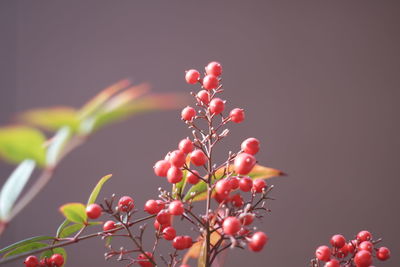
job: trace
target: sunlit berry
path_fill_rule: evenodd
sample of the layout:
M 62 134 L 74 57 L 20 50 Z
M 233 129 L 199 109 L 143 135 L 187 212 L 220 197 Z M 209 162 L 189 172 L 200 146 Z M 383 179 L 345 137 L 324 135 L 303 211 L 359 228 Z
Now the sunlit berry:
M 62 255 L 60 254 L 54 254 L 50 257 L 49 261 L 51 265 L 52 266 L 57 267 L 61 267 L 64 263 L 64 259 Z
M 246 226 L 252 224 L 254 220 L 255 215 L 253 214 L 248 213 L 243 216 L 241 216 L 240 220 L 242 224 L 242 225 Z
M 191 170 L 191 172 L 188 171 L 187 174 L 186 181 L 191 184 L 193 184 L 193 185 L 198 183 L 200 179 L 199 180 L 200 173 L 195 170 Z
M 137 259 L 138 264 L 142 267 L 152 267 L 154 266 L 149 259 L 149 258 L 153 259 L 153 254 L 150 252 L 145 252 L 147 256 L 143 255 L 145 254 L 140 254 L 138 257 L 138 261 Z
M 172 224 L 171 223 L 171 215 L 168 210 L 162 210 L 157 214 L 156 219 L 161 225 L 169 224 L 168 225 Z
M 222 225 L 224 233 L 228 235 L 234 235 L 240 230 L 241 226 L 240 220 L 237 218 L 232 216 L 224 219 L 223 225 Z
M 193 143 L 189 138 L 185 138 L 180 141 L 178 146 L 180 151 L 181 151 L 186 154 L 187 154 L 193 151 L 194 147 Z
M 358 250 L 364 250 L 368 251 L 372 253 L 374 246 L 372 243 L 373 242 L 368 241 L 364 241 L 360 243 L 358 248 L 360 249 Z
M 186 245 L 187 245 L 187 241 L 184 236 L 177 236 L 173 239 L 172 243 L 173 247 L 178 250 L 182 250 L 187 248 Z
M 236 123 L 240 123 L 244 121 L 245 117 L 244 109 L 236 108 L 231 111 L 229 116 L 231 120 L 232 121 Z
M 376 255 L 376 256 L 379 260 L 384 261 L 388 260 L 390 257 L 390 250 L 386 247 L 381 247 L 377 250 Z
M 248 192 L 252 189 L 253 183 L 252 179 L 249 177 L 244 177 L 239 180 L 239 186 L 240 190 L 244 192 Z
M 205 67 L 206 74 L 208 74 L 216 76 L 220 76 L 222 73 L 222 67 L 220 63 L 215 61 L 211 62 Z
M 196 96 L 198 101 L 204 104 L 205 105 L 209 104 L 210 100 L 210 96 L 208 92 L 209 91 L 203 90 L 202 90 L 198 92 Z
M 372 235 L 369 231 L 363 230 L 364 231 L 360 231 L 357 235 L 357 239 L 360 243 L 364 241 L 368 241 L 372 240 Z
M 33 255 L 30 256 L 29 256 L 25 259 L 24 263 L 26 267 L 37 267 L 39 265 L 39 261 L 37 257 Z
M 327 263 L 323 266 L 326 267 L 340 267 L 340 264 L 338 260 L 336 259 L 331 259 L 330 261 L 326 262 Z
M 196 70 L 195 69 L 191 69 L 187 71 L 186 70 L 185 78 L 186 82 L 190 84 L 194 84 L 197 83 L 200 77 L 200 73 Z
M 197 149 L 193 151 L 190 156 L 191 163 L 192 163 L 196 166 L 200 166 L 204 165 L 207 161 L 207 157 L 202 150 Z
M 162 236 L 163 234 L 164 239 L 169 240 L 173 240 L 175 238 L 176 234 L 176 230 L 171 226 L 168 227 L 166 227 L 162 232 Z
M 169 211 L 171 215 L 182 215 L 184 212 L 184 206 L 182 202 L 178 200 L 174 200 L 176 201 L 172 201 L 169 205 Z
M 236 194 L 232 196 L 231 199 L 231 203 L 236 207 L 242 207 L 244 203 L 244 201 L 241 195 L 240 194 Z
M 192 238 L 190 236 L 186 235 L 182 237 L 184 238 L 185 249 L 186 248 L 190 248 L 192 246 L 193 242 Z
M 127 196 L 122 196 L 124 197 L 121 197 L 118 203 L 118 210 L 123 212 L 127 212 L 131 211 L 134 207 L 134 201 L 131 197 Z
M 245 153 L 241 153 L 235 157 L 234 164 L 234 169 L 236 173 L 242 175 L 246 175 L 251 172 L 256 163 L 256 160 L 253 155 Z
M 338 234 L 333 236 L 332 237 L 330 241 L 331 245 L 337 248 L 342 248 L 346 243 L 346 241 L 343 235 Z
M 315 254 L 316 258 L 322 261 L 324 261 L 326 262 L 330 260 L 331 254 L 330 248 L 327 246 L 324 245 L 317 248 Z
M 186 156 L 184 152 L 180 150 L 175 150 L 171 152 L 169 156 L 169 160 L 172 165 L 177 167 L 179 168 L 183 166 L 184 165 L 186 160 Z
M 196 116 L 196 112 L 194 108 L 188 106 L 184 108 L 181 113 L 181 116 L 183 120 L 190 121 Z
M 357 252 L 354 258 L 354 263 L 355 263 L 357 267 L 369 267 L 372 263 L 372 255 L 369 251 L 363 250 Z
M 168 182 L 173 183 L 178 183 L 182 180 L 183 174 L 182 170 L 180 168 L 173 166 L 168 170 L 167 174 L 167 178 Z
M 257 153 L 258 153 L 260 147 L 260 143 L 258 139 L 251 137 L 253 138 L 248 138 L 242 142 L 241 147 L 242 151 L 249 154 L 254 155 Z
M 212 99 L 209 105 L 210 112 L 217 115 L 223 112 L 225 107 L 225 105 L 224 101 L 219 98 L 216 98 Z
M 231 188 L 230 183 L 228 179 L 220 179 L 215 185 L 215 191 L 219 194 L 228 194 L 230 192 Z
M 217 88 L 219 85 L 219 81 L 217 77 L 213 75 L 207 74 L 203 79 L 203 87 L 208 90 L 212 90 Z
M 102 212 L 102 210 L 101 206 L 95 203 L 91 204 L 86 207 L 86 212 L 87 216 L 91 219 L 96 219 L 100 217 Z
M 249 249 L 255 252 L 261 251 L 266 243 L 268 242 L 268 238 L 266 234 L 262 232 L 257 232 L 255 233 L 254 233 L 249 242 Z
M 266 184 L 265 180 L 261 179 L 256 179 L 253 181 L 253 185 L 252 190 L 257 193 L 261 193 L 266 186 Z
M 161 160 L 156 162 L 153 168 L 154 168 L 154 173 L 158 176 L 162 177 L 166 177 L 168 171 L 171 166 L 170 162 L 167 160 Z
M 151 199 L 151 200 L 146 201 L 144 208 L 145 211 L 150 214 L 157 214 L 162 208 L 158 201 L 154 200 Z
M 108 231 L 106 232 L 110 231 L 110 232 L 108 233 L 113 233 L 116 231 L 111 231 L 112 230 L 116 228 L 116 223 L 114 221 L 110 220 L 108 221 L 106 221 L 103 225 L 103 231 Z

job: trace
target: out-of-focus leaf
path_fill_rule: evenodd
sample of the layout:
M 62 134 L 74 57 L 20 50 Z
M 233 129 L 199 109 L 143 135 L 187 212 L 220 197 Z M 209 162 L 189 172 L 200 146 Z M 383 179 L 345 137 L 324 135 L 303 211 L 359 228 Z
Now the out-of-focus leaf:
M 191 248 L 188 250 L 183 259 L 182 265 L 183 264 L 187 263 L 190 259 L 191 258 L 195 259 L 199 259 L 198 266 L 205 266 L 205 261 L 204 257 L 205 255 L 204 250 L 206 249 L 204 239 L 200 238 L 199 237 L 199 241 L 193 244 Z M 214 231 L 211 235 L 210 240 L 211 245 L 215 245 L 219 241 L 221 237 L 219 233 Z
M 49 258 L 54 254 L 61 254 L 63 256 L 64 260 L 64 264 L 61 266 L 65 266 L 67 261 L 67 254 L 65 249 L 61 247 L 57 248 L 55 248 L 51 250 L 48 250 L 42 253 L 40 256 L 41 259 L 45 258 Z
M 0 192 L 0 220 L 7 221 L 9 215 L 15 202 L 19 196 L 30 177 L 35 167 L 35 162 L 29 159 L 23 161 L 13 172 L 7 180 L 3 186 Z
M 60 207 L 61 212 L 69 221 L 77 223 L 84 223 L 87 221 L 87 217 L 84 204 L 78 203 L 69 203 Z
M 56 131 L 62 127 L 68 126 L 74 132 L 78 129 L 79 125 L 79 119 L 77 110 L 73 108 L 69 107 L 51 107 L 49 108 L 42 108 L 30 110 L 23 113 L 18 117 L 24 122 L 31 124 L 42 128 L 51 131 Z
M 247 176 L 251 177 L 253 179 L 268 179 L 270 178 L 285 175 L 282 171 L 275 169 L 258 165 L 257 164 Z M 207 192 L 207 185 L 205 182 L 201 181 L 199 183 L 191 187 L 189 191 L 187 193 L 184 198 L 184 200 L 188 200 L 192 198 L 193 198 L 193 201 L 198 201 L 205 200 L 207 197 L 206 190 Z M 218 180 L 222 178 L 223 178 L 224 169 L 222 168 L 218 170 L 217 170 L 215 174 Z M 234 166 L 230 164 L 228 172 L 232 171 Z M 194 197 L 190 197 L 193 192 L 195 195 Z
M 58 130 L 54 137 L 53 137 L 49 146 L 47 150 L 46 160 L 47 162 L 47 166 L 52 167 L 56 165 L 61 156 L 63 152 L 63 149 L 68 141 L 71 135 L 71 131 L 69 127 L 62 127 L 62 128 Z
M 74 224 L 67 226 L 60 232 L 59 236 L 60 238 L 64 238 L 69 236 L 77 232 L 84 227 L 84 224 Z
M 4 255 L 3 258 L 6 258 L 11 256 L 20 254 L 26 252 L 49 246 L 48 245 L 48 244 L 40 242 L 33 242 L 20 246 Z
M 101 178 L 93 190 L 89 198 L 87 205 L 89 205 L 95 203 L 98 196 L 105 182 L 109 180 L 112 176 L 112 173 Z
M 176 198 L 177 195 L 181 195 L 185 188 L 186 184 L 187 183 L 186 178 L 188 174 L 188 172 L 187 170 L 183 170 L 183 176 L 181 181 L 180 182 L 173 185 L 173 189 L 174 197 Z M 186 158 L 186 164 L 190 169 L 190 157 L 189 154 Z
M 8 126 L 0 128 L 0 157 L 7 161 L 11 163 L 19 163 L 26 159 L 31 159 L 36 161 L 38 165 L 43 166 L 45 162 L 45 154 L 46 152 L 44 146 L 45 141 L 45 137 L 39 130 L 32 128 L 24 126 Z
M 37 237 L 33 237 L 22 240 L 8 246 L 0 250 L 0 254 L 2 254 L 6 252 L 20 247 L 28 244 L 33 243 L 40 241 L 50 240 L 54 240 L 54 237 L 46 236 L 35 236 Z
M 57 230 L 56 235 L 56 237 L 59 237 L 61 233 L 71 222 L 67 219 L 65 219 L 60 225 Z

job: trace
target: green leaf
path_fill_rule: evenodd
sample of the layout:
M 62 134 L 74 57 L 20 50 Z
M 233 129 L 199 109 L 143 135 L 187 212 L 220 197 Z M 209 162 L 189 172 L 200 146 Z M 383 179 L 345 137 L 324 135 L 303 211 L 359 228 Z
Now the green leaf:
M 6 222 L 10 214 L 13 206 L 29 179 L 35 167 L 35 161 L 27 159 L 23 161 L 13 172 L 9 177 L 3 186 L 0 192 L 0 219 Z
M 78 129 L 80 121 L 78 116 L 78 112 L 74 108 L 68 107 L 52 107 L 50 108 L 43 108 L 31 110 L 25 112 L 19 116 L 19 119 L 26 123 L 34 125 L 50 131 L 56 131 L 61 128 L 67 126 L 75 132 Z
M 49 246 L 48 245 L 48 244 L 40 242 L 33 242 L 19 247 L 4 255 L 3 258 L 6 258 L 11 256 L 20 254 L 26 252 Z
M 57 230 L 56 235 L 56 237 L 60 237 L 61 232 L 71 223 L 68 219 L 65 219 L 60 225 Z
M 51 250 L 48 250 L 44 252 L 40 255 L 40 259 L 46 258 L 50 258 L 53 254 L 61 254 L 63 256 L 64 260 L 64 264 L 61 266 L 65 266 L 67 259 L 67 254 L 65 249 L 61 247 L 57 248 L 55 248 Z
M 60 232 L 59 236 L 60 238 L 64 238 L 69 236 L 77 232 L 83 228 L 84 226 L 84 224 L 73 224 L 68 226 L 67 226 Z
M 6 252 L 17 248 L 25 245 L 39 241 L 52 240 L 54 240 L 54 237 L 46 236 L 35 236 L 37 237 L 33 237 L 23 240 L 19 241 L 4 248 L 3 248 L 0 250 L 0 254 L 2 254 Z
M 36 129 L 23 126 L 8 126 L 0 128 L 0 156 L 6 161 L 12 163 L 19 163 L 26 159 L 32 159 L 36 161 L 40 166 L 44 166 L 45 162 L 45 154 L 46 152 L 44 146 L 45 141 L 45 137 L 40 131 Z
M 62 127 L 62 128 L 58 130 L 54 137 L 51 140 L 51 142 L 48 148 L 46 158 L 47 166 L 54 167 L 58 162 L 63 152 L 63 150 L 66 144 L 70 138 L 71 136 L 71 131 L 69 127 Z
M 88 200 L 87 205 L 89 205 L 95 203 L 104 183 L 109 180 L 112 176 L 112 173 L 101 178 L 93 190 Z
M 187 180 L 186 178 L 189 172 L 190 171 L 184 170 L 183 171 L 183 175 L 182 180 L 178 183 L 173 185 L 173 195 L 175 199 L 178 195 L 181 195 L 184 190 L 186 186 Z M 186 164 L 190 169 L 190 156 L 189 154 L 186 158 Z
M 69 221 L 77 223 L 86 223 L 87 219 L 87 217 L 84 204 L 78 203 L 69 203 L 60 207 L 60 211 Z
M 251 177 L 253 179 L 268 179 L 274 177 L 285 175 L 282 171 L 259 165 L 256 165 L 252 170 L 247 176 Z M 207 184 L 201 180 L 198 184 L 192 186 L 183 199 L 186 201 L 193 198 L 193 201 L 199 201 L 207 199 Z M 222 168 L 217 170 L 215 174 L 218 180 L 223 178 L 224 169 Z M 234 166 L 230 165 L 228 171 L 232 171 Z M 194 197 L 190 194 L 194 193 Z

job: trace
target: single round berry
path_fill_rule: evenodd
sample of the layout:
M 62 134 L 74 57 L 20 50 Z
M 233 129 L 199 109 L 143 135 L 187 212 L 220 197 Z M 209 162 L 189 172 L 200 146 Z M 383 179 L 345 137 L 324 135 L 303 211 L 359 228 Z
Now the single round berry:
M 173 247 L 178 250 L 182 250 L 188 248 L 186 247 L 187 243 L 186 243 L 187 241 L 184 236 L 177 236 L 173 239 L 172 243 Z
M 156 219 L 159 223 L 159 224 L 164 225 L 168 224 L 169 226 L 171 223 L 171 215 L 168 210 L 163 210 L 161 211 L 157 214 Z
M 252 179 L 249 177 L 244 177 L 239 180 L 239 186 L 240 190 L 244 192 L 248 192 L 252 189 L 253 183 Z
M 207 157 L 202 150 L 197 149 L 193 151 L 190 156 L 191 163 L 192 163 L 196 166 L 200 166 L 204 165 L 207 161 Z
M 369 267 L 372 263 L 372 255 L 370 252 L 363 250 L 357 252 L 354 258 L 354 263 L 355 263 L 357 267 Z
M 176 201 L 172 201 L 169 205 L 169 211 L 171 215 L 182 215 L 184 212 L 184 206 L 182 202 L 178 200 L 174 200 Z
M 363 230 L 364 231 L 360 231 L 357 235 L 357 239 L 360 243 L 364 241 L 368 241 L 372 240 L 372 235 L 369 231 Z
M 253 155 L 245 153 L 241 153 L 235 157 L 234 164 L 234 169 L 236 173 L 242 175 L 246 175 L 251 172 L 256 163 L 256 160 Z
M 141 253 L 138 257 L 138 264 L 142 267 L 152 267 L 154 266 L 149 259 L 149 258 L 153 259 L 153 254 L 149 252 L 145 252 L 146 255 L 142 254 Z
M 248 225 L 252 224 L 252 223 L 254 220 L 255 215 L 254 214 L 250 214 L 250 213 L 248 214 L 243 215 L 245 216 L 241 216 L 240 220 L 242 224 L 243 225 L 247 226 Z
M 62 255 L 60 254 L 53 254 L 50 258 L 49 263 L 50 261 L 51 266 L 57 267 L 61 267 L 64 263 L 64 259 Z
M 381 247 L 377 250 L 376 255 L 376 256 L 379 260 L 384 261 L 388 260 L 390 257 L 390 250 L 386 247 Z
M 158 201 L 154 200 L 151 199 L 151 200 L 146 201 L 144 208 L 145 211 L 150 214 L 156 214 L 163 208 L 159 203 Z
M 237 218 L 232 216 L 230 217 L 225 218 L 222 227 L 223 225 L 223 230 L 225 234 L 230 235 L 234 235 L 240 230 L 241 226 L 240 220 Z
M 331 254 L 330 248 L 327 246 L 324 245 L 317 248 L 315 254 L 316 258 L 322 261 L 324 261 L 326 262 L 330 260 Z
M 118 210 L 124 212 L 130 212 L 134 207 L 134 201 L 131 197 L 127 196 L 122 196 L 124 197 L 121 197 L 118 203 Z
M 110 231 L 109 234 L 110 233 L 114 233 L 115 231 L 116 230 L 112 231 L 110 230 L 112 230 L 116 228 L 116 223 L 114 221 L 108 220 L 110 221 L 105 222 L 103 226 L 103 231 L 108 231 L 106 232 Z
M 187 172 L 187 176 L 186 179 L 188 183 L 193 184 L 193 185 L 198 183 L 200 181 L 199 176 L 200 176 L 199 172 L 195 171 L 197 170 L 192 170 L 191 172 Z
M 209 74 L 210 75 L 206 75 L 203 79 L 203 87 L 208 90 L 212 90 L 217 88 L 219 86 L 219 82 L 217 77 Z
M 244 201 L 241 195 L 240 194 L 236 194 L 232 196 L 231 199 L 232 204 L 236 207 L 238 207 L 238 208 L 243 206 L 244 202 Z
M 374 246 L 372 243 L 373 242 L 368 241 L 364 241 L 360 243 L 359 246 L 359 250 L 364 250 L 368 251 L 372 253 Z
M 96 219 L 100 217 L 102 212 L 102 210 L 101 206 L 95 203 L 91 204 L 86 207 L 86 212 L 87 216 L 91 219 Z
M 241 147 L 242 151 L 249 154 L 254 155 L 257 153 L 258 153 L 260 147 L 260 143 L 258 139 L 254 138 L 248 138 L 242 142 Z
M 39 261 L 37 257 L 33 255 L 30 256 L 29 256 L 25 259 L 24 263 L 26 267 L 37 267 L 39 265 Z
M 190 84 L 194 84 L 197 83 L 200 77 L 200 75 L 199 71 L 198 71 L 194 69 L 189 69 L 191 70 L 186 71 L 185 78 L 186 82 Z
M 185 153 L 180 150 L 175 150 L 171 152 L 169 156 L 169 160 L 172 165 L 179 168 L 183 166 L 184 165 L 186 160 L 186 157 Z
M 153 168 L 154 168 L 154 173 L 158 176 L 162 177 L 166 177 L 168 171 L 171 166 L 169 160 L 161 160 L 156 162 Z
M 234 123 L 239 123 L 243 122 L 245 118 L 245 114 L 243 109 L 237 108 L 236 108 L 231 111 L 229 116 L 230 116 L 231 121 L 236 122 Z
M 181 151 L 186 154 L 187 154 L 193 151 L 194 147 L 193 143 L 189 138 L 185 138 L 187 139 L 184 139 L 180 141 L 178 146 L 180 151 Z
M 212 62 L 211 62 L 205 67 L 206 73 L 207 74 L 216 76 L 220 76 L 222 73 L 222 67 L 220 63 L 215 61 L 214 61 Z
M 164 239 L 169 240 L 173 240 L 176 236 L 176 230 L 171 226 L 166 227 L 162 232 L 162 236 L 163 234 Z
M 215 186 L 215 191 L 219 194 L 229 194 L 229 193 L 231 189 L 230 183 L 228 179 L 222 179 L 218 181 Z
M 184 108 L 181 113 L 181 116 L 183 120 L 190 121 L 196 116 L 196 112 L 194 108 L 188 106 Z
M 338 260 L 336 259 L 331 259 L 331 260 L 327 262 L 324 266 L 325 267 L 340 267 L 340 264 Z
M 223 112 L 225 107 L 225 105 L 224 101 L 219 98 L 216 98 L 212 99 L 209 105 L 210 112 L 217 115 Z
M 229 178 L 229 180 L 230 186 L 232 190 L 235 190 L 239 188 L 239 178 L 237 177 L 233 177 Z
M 266 187 L 266 183 L 265 180 L 261 179 L 256 179 L 253 181 L 253 185 L 252 190 L 257 193 L 262 193 L 264 188 Z
M 183 174 L 182 170 L 180 168 L 173 166 L 168 170 L 167 174 L 167 178 L 168 182 L 173 183 L 178 183 L 182 180 Z
M 249 249 L 255 252 L 261 251 L 266 243 L 268 242 L 268 238 L 266 234 L 262 232 L 258 232 L 254 233 L 249 242 Z
M 199 102 L 200 102 L 205 105 L 209 104 L 210 100 L 210 96 L 208 92 L 209 91 L 203 90 L 202 90 L 198 92 L 196 96 L 198 101 Z
M 346 241 L 343 235 L 338 234 L 333 236 L 332 237 L 330 241 L 331 245 L 334 247 L 338 248 L 342 248 L 346 243 Z
M 185 248 L 190 248 L 192 246 L 193 242 L 192 238 L 191 237 L 186 235 L 187 236 L 183 236 L 185 245 Z

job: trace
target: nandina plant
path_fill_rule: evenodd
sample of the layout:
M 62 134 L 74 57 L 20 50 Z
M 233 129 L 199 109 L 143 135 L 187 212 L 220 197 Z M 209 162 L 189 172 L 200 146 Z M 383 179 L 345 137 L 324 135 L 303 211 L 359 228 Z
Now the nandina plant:
M 255 156 L 260 148 L 260 141 L 253 137 L 248 138 L 235 148 L 231 148 L 224 160 L 215 159 L 215 152 L 221 140 L 228 136 L 229 131 L 226 127 L 230 123 L 242 123 L 245 119 L 245 111 L 237 107 L 226 113 L 228 102 L 222 99 L 223 87 L 221 82 L 222 68 L 218 62 L 211 62 L 205 68 L 204 77 L 195 69 L 187 71 L 185 77 L 187 83 L 201 87 L 197 93 L 191 93 L 194 99 L 195 106 L 183 108 L 181 118 L 191 131 L 191 136 L 183 138 L 172 151 L 154 165 L 154 175 L 164 178 L 157 196 L 144 202 L 144 208 L 136 208 L 135 200 L 130 196 L 117 197 L 113 195 L 102 202 L 96 201 L 101 189 L 111 175 L 103 177 L 93 190 L 86 204 L 78 203 L 68 203 L 59 208 L 66 220 L 59 227 L 55 236 L 41 236 L 24 240 L 0 250 L 3 255 L 0 264 L 23 258 L 26 267 L 64 266 L 66 262 L 66 247 L 91 238 L 101 238 L 106 244 L 105 258 L 121 261 L 126 266 L 139 265 L 144 267 L 157 266 L 174 266 L 187 267 L 192 258 L 197 259 L 197 267 L 223 266 L 223 258 L 218 257 L 229 248 L 247 248 L 252 252 L 260 252 L 268 242 L 267 234 L 256 229 L 255 222 L 270 212 L 267 206 L 273 186 L 266 184 L 265 179 L 284 174 L 278 170 L 258 165 Z M 121 247 L 116 237 L 128 239 L 130 245 Z M 169 251 L 160 251 L 160 242 L 168 242 Z M 102 224 L 102 230 L 87 234 L 87 230 L 94 229 Z M 183 223 L 189 224 L 190 232 L 179 225 Z M 144 244 L 144 239 L 149 240 L 152 234 L 152 245 Z

